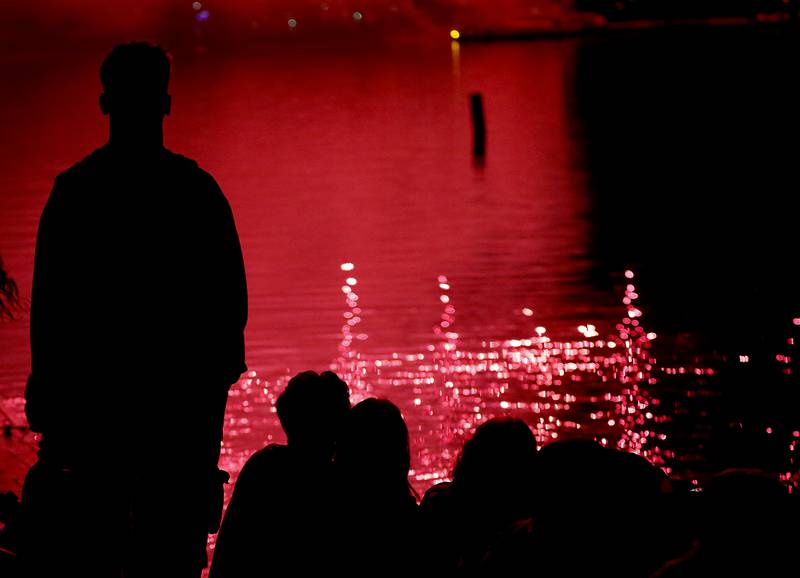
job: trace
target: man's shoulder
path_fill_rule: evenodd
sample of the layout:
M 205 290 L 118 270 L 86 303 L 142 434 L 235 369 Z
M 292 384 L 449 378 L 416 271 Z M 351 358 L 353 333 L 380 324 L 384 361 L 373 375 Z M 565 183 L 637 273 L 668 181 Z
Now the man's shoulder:
M 271 465 L 288 459 L 289 451 L 288 446 L 280 444 L 269 444 L 251 455 L 244 467 L 254 468 L 263 467 L 270 467 Z
M 74 164 L 57 175 L 55 179 L 56 183 L 60 183 L 64 184 L 77 181 L 94 173 L 108 162 L 108 154 L 104 147 L 96 149 Z
M 163 152 L 163 159 L 175 170 L 184 171 L 188 173 L 193 173 L 197 175 L 210 176 L 207 172 L 200 168 L 196 160 L 193 159 L 165 148 Z
M 115 163 L 119 163 L 120 159 L 115 157 L 109 146 L 105 145 L 96 149 L 77 162 L 57 175 L 56 180 L 68 180 L 90 175 L 98 172 Z M 213 177 L 206 171 L 200 167 L 196 160 L 164 148 L 159 158 L 168 166 L 170 170 L 196 176 L 202 179 L 213 182 Z
M 181 154 L 172 151 L 168 149 L 164 149 L 164 158 L 173 170 L 184 173 L 188 176 L 193 176 L 208 184 L 212 184 L 216 187 L 216 182 L 211 174 L 200 166 L 196 160 Z
M 165 149 L 165 157 L 173 172 L 179 180 L 192 183 L 189 189 L 195 200 L 205 199 L 212 207 L 216 207 L 221 203 L 227 203 L 227 199 L 213 176 L 199 165 L 197 161 L 178 153 Z
M 227 199 L 216 181 L 211 174 L 199 166 L 195 160 L 164 148 L 156 157 L 152 157 L 142 166 L 146 171 L 153 170 L 150 176 L 159 179 L 168 187 L 178 183 L 182 185 L 175 190 L 190 196 L 192 202 L 209 208 L 212 212 L 216 213 L 227 204 Z M 105 186 L 109 183 L 121 183 L 120 174 L 130 174 L 130 166 L 118 157 L 111 148 L 107 145 L 95 150 L 56 176 L 52 197 L 66 200 L 74 197 L 73 191 L 93 190 L 101 185 Z

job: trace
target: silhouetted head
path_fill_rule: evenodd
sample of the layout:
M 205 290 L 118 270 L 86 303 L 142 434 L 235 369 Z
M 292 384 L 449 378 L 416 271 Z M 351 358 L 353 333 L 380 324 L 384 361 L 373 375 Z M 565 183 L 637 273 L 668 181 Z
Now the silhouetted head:
M 701 494 L 702 503 L 699 536 L 700 552 L 708 558 L 738 569 L 745 567 L 759 568 L 759 572 L 752 575 L 775 576 L 785 573 L 786 567 L 796 567 L 796 548 L 800 540 L 800 531 L 797 524 L 798 504 L 776 477 L 756 470 L 737 469 L 723 472 L 712 479 Z M 718 575 L 734 575 L 734 572 L 722 572 Z
M 543 574 L 583 575 L 650 576 L 670 555 L 669 535 L 665 535 L 669 523 L 663 502 L 662 485 L 666 480 L 665 474 L 641 456 L 605 447 L 592 439 L 576 439 L 548 443 L 539 452 L 537 468 L 537 494 L 542 497 L 535 505 L 534 520 L 541 523 L 542 532 L 536 537 L 541 551 L 539 562 L 550 571 Z M 625 544 L 625 563 L 620 563 L 620 545 Z
M 547 501 L 544 505 L 550 504 L 554 506 L 564 500 L 573 500 L 591 492 L 596 485 L 596 479 L 604 474 L 609 451 L 595 440 L 576 438 L 567 440 L 561 440 L 549 443 L 542 448 L 539 454 L 539 479 L 537 484 L 541 493 L 553 497 L 553 501 Z
M 497 517 L 502 523 L 529 516 L 530 500 L 533 495 L 534 471 L 537 454 L 537 445 L 534 435 L 525 422 L 517 418 L 499 417 L 484 422 L 476 429 L 474 435 L 464 445 L 453 472 L 453 488 L 463 497 L 470 500 L 478 515 Z
M 278 398 L 276 404 L 277 413 L 290 447 L 328 459 L 332 457 L 334 446 L 341 426 L 350 406 L 348 385 L 334 373 L 329 371 L 318 374 L 312 370 L 295 375 L 289 382 L 283 393 Z
M 788 495 L 787 488 L 775 478 L 757 470 L 741 469 L 731 469 L 718 474 L 710 481 L 701 495 L 704 506 L 705 524 L 707 538 L 726 541 L 736 540 L 736 536 L 749 540 L 770 530 L 775 531 L 781 528 L 780 518 L 786 506 Z
M 399 408 L 386 399 L 369 398 L 354 406 L 348 416 L 336 449 L 336 465 L 346 484 L 356 483 L 367 492 L 373 491 L 390 496 L 409 496 L 408 475 L 410 467 L 409 433 Z
M 102 63 L 100 70 L 100 77 L 103 89 L 100 99 L 100 106 L 103 114 L 111 116 L 112 128 L 112 139 L 116 136 L 127 139 L 135 139 L 139 133 L 153 132 L 158 126 L 159 133 L 164 116 L 171 112 L 171 98 L 168 92 L 170 73 L 170 61 L 166 52 L 159 46 L 144 42 L 133 42 L 115 46 Z M 120 134 L 114 135 L 114 130 Z
M 597 508 L 615 507 L 615 500 L 623 499 L 632 500 L 649 500 L 660 496 L 663 485 L 667 479 L 665 474 L 643 457 L 634 454 L 605 447 L 593 440 L 585 439 L 572 439 L 551 443 L 543 447 L 539 456 L 539 487 L 541 492 L 556 498 L 549 504 L 554 505 L 561 501 L 574 504 L 591 503 Z

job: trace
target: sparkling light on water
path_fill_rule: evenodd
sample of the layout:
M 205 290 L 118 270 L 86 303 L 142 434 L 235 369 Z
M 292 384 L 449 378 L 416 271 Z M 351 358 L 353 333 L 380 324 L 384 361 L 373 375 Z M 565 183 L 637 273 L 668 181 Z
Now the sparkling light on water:
M 350 384 L 353 404 L 372 395 L 389 398 L 400 406 L 409 425 L 412 448 L 411 481 L 420 495 L 431 485 L 448 478 L 461 445 L 481 422 L 500 415 L 514 415 L 528 422 L 540 444 L 571 437 L 592 437 L 602 444 L 639 454 L 671 473 L 673 460 L 682 458 L 665 447 L 672 410 L 652 395 L 661 377 L 684 376 L 713 377 L 718 371 L 709 366 L 659 365 L 650 350 L 657 333 L 646 330 L 632 271 L 627 271 L 619 322 L 605 334 L 595 324 L 580 325 L 574 338 L 549 336 L 546 327 L 536 325 L 529 310 L 529 334 L 509 339 L 483 339 L 476 343 L 463 343 L 457 328 L 456 304 L 451 295 L 455 281 L 442 274 L 435 279 L 442 313 L 432 328 L 431 341 L 419 351 L 381 355 L 361 351 L 357 345 L 370 337 L 359 329 L 364 317 L 360 296 L 352 289 L 359 283 L 354 263 L 341 264 L 344 308 L 338 352 L 329 367 Z M 258 448 L 242 442 L 263 429 L 265 443 L 282 439 L 274 414 L 274 402 L 294 372 L 288 369 L 285 375 L 262 381 L 254 371 L 232 389 L 222 466 L 236 474 L 248 456 Z M 794 431 L 788 447 L 790 471 L 780 473 L 781 478 L 794 492 L 800 483 L 796 469 L 800 431 Z M 788 367 L 790 355 L 776 355 L 776 362 Z M 750 359 L 744 354 L 737 360 L 745 364 Z M 774 435 L 773 427 L 766 426 L 766 435 Z M 260 412 L 259 422 L 248 418 Z
M 359 283 L 354 263 L 341 263 L 344 308 L 338 353 L 329 366 L 350 385 L 353 404 L 372 395 L 389 398 L 400 406 L 409 425 L 412 447 L 411 481 L 420 494 L 432 484 L 448 478 L 461 445 L 481 422 L 500 415 L 514 415 L 528 422 L 540 445 L 567 437 L 593 437 L 601 444 L 640 454 L 670 473 L 674 452 L 663 447 L 668 435 L 664 423 L 671 421 L 670 410 L 651 394 L 661 376 L 715 376 L 712 366 L 658 365 L 650 349 L 657 334 L 646 329 L 632 270 L 627 271 L 620 320 L 605 336 L 595 324 L 580 325 L 574 338 L 552 338 L 545 327 L 534 324 L 532 309 L 522 310 L 531 323 L 528 335 L 509 339 L 483 339 L 474 344 L 463 344 L 456 325 L 456 305 L 452 297 L 453 280 L 444 274 L 437 277 L 436 286 L 442 308 L 439 320 L 433 325 L 430 343 L 419 351 L 410 353 L 368 354 L 357 347 L 370 336 L 359 330 L 364 314 L 354 287 Z M 263 381 L 252 371 L 232 389 L 222 466 L 236 474 L 250 453 L 259 448 L 240 443 L 263 428 L 265 443 L 282 439 L 274 414 L 274 402 L 294 372 L 288 369 L 285 375 Z M 791 470 L 780 475 L 791 490 L 799 487 L 796 460 L 800 431 L 795 431 L 788 448 Z M 257 423 L 249 418 L 260 406 L 262 418 Z M 791 357 L 778 354 L 775 361 L 785 365 Z M 744 354 L 737 360 L 745 364 L 750 359 Z
M 338 353 L 329 366 L 351 386 L 353 403 L 370 396 L 388 397 L 400 406 L 411 427 L 413 460 L 412 483 L 422 492 L 434 481 L 447 479 L 460 446 L 481 422 L 499 415 L 516 415 L 530 424 L 540 445 L 570 435 L 593 436 L 619 448 L 641 454 L 659 464 L 665 464 L 659 444 L 667 438 L 658 425 L 666 419 L 659 414 L 659 402 L 647 392 L 656 382 L 656 361 L 649 350 L 655 335 L 642 326 L 643 311 L 635 304 L 639 297 L 630 281 L 625 288 L 623 315 L 613 332 L 603 337 L 595 324 L 581 325 L 574 339 L 549 337 L 546 328 L 531 322 L 530 334 L 511 339 L 485 339 L 476 344 L 462 344 L 456 324 L 456 305 L 451 295 L 453 280 L 442 274 L 435 280 L 442 309 L 439 319 L 432 328 L 431 342 L 419 352 L 372 355 L 359 350 L 358 344 L 369 337 L 359 329 L 364 314 L 354 287 L 359 283 L 355 264 L 348 262 L 341 264 L 344 307 Z M 224 466 L 236 471 L 255 448 L 237 447 L 237 437 L 252 431 L 253 424 L 245 417 L 258 405 L 270 407 L 293 373 L 289 370 L 285 375 L 262 382 L 253 371 L 232 390 L 232 398 L 246 398 L 248 405 L 233 402 L 228 425 Z M 263 423 L 267 442 L 275 438 L 274 415 L 271 424 Z M 665 373 L 678 372 L 676 368 L 661 368 Z M 525 317 L 532 317 L 533 309 L 525 309 Z M 634 279 L 629 270 L 625 277 Z

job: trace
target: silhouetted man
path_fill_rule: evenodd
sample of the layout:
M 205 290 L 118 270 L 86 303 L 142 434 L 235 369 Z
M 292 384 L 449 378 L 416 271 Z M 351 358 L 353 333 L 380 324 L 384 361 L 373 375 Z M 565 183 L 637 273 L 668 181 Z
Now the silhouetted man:
M 337 540 L 333 533 L 337 525 L 333 519 L 337 504 L 332 462 L 336 438 L 349 410 L 349 393 L 347 385 L 333 373 L 307 371 L 294 376 L 276 402 L 277 413 L 288 440 L 287 445 L 271 444 L 251 456 L 240 473 L 219 534 L 210 574 L 210 578 L 242 578 L 256 576 L 316 576 L 330 572 Z
M 162 120 L 170 113 L 169 60 L 163 49 L 142 42 L 114 47 L 101 66 L 101 111 L 110 118 L 109 142 L 57 177 L 38 229 L 31 309 L 32 371 L 26 392 L 26 411 L 31 428 L 41 434 L 39 460 L 27 475 L 22 504 L 27 520 L 21 557 L 30 575 L 77 576 L 198 576 L 205 563 L 206 533 L 215 531 L 221 514 L 223 477 L 217 468 L 228 389 L 245 369 L 243 332 L 247 315 L 247 297 L 242 255 L 231 209 L 215 180 L 192 160 L 168 151 L 163 144 Z

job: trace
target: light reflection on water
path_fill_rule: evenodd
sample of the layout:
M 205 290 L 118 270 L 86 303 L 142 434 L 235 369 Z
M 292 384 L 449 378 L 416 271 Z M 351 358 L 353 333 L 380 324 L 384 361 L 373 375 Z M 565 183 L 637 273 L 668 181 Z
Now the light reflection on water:
M 350 385 L 353 404 L 368 397 L 387 397 L 399 405 L 410 427 L 412 455 L 411 481 L 420 495 L 432 484 L 448 479 L 460 447 L 481 422 L 500 415 L 518 416 L 531 425 L 539 445 L 570 437 L 593 437 L 608 446 L 640 454 L 671 474 L 677 455 L 664 447 L 671 415 L 651 393 L 658 388 L 659 375 L 715 376 L 715 368 L 696 365 L 675 367 L 659 365 L 650 348 L 657 335 L 644 326 L 633 271 L 625 271 L 625 287 L 620 309 L 623 315 L 613 332 L 602 338 L 592 323 L 575 328 L 584 338 L 572 340 L 550 338 L 546 328 L 531 320 L 531 334 L 515 339 L 484 339 L 472 344 L 463 344 L 456 329 L 456 308 L 450 298 L 451 280 L 440 274 L 437 279 L 442 307 L 441 319 L 431 330 L 431 341 L 422 351 L 381 356 L 362 352 L 357 345 L 370 337 L 357 331 L 363 312 L 354 289 L 358 282 L 355 264 L 348 262 L 340 266 L 347 276 L 341 288 L 346 302 L 338 355 L 329 365 Z M 280 439 L 273 404 L 292 374 L 266 380 L 252 370 L 231 392 L 222 465 L 235 476 L 267 430 L 267 442 Z M 800 432 L 792 431 L 788 459 L 793 465 Z M 797 475 L 790 472 L 782 476 L 791 488 L 797 487 Z M 532 310 L 526 309 L 524 315 L 532 319 Z
M 370 396 L 386 397 L 399 404 L 411 428 L 413 461 L 412 480 L 419 494 L 436 481 L 447 479 L 460 446 L 481 422 L 499 415 L 519 416 L 531 425 L 540 445 L 573 434 L 601 438 L 601 443 L 636 452 L 667 468 L 659 442 L 667 438 L 657 425 L 667 418 L 658 414 L 658 402 L 647 391 L 656 384 L 656 364 L 649 347 L 656 335 L 644 329 L 630 270 L 625 291 L 625 315 L 616 328 L 616 333 L 604 338 L 584 325 L 575 330 L 584 334 L 584 339 L 562 340 L 549 337 L 546 328 L 531 321 L 531 334 L 517 339 L 483 339 L 473 347 L 463 345 L 455 329 L 456 308 L 449 297 L 450 281 L 445 275 L 438 276 L 439 299 L 443 306 L 441 321 L 432 328 L 430 343 L 421 352 L 376 356 L 359 352 L 358 342 L 367 340 L 368 335 L 358 332 L 361 296 L 352 291 L 358 280 L 352 263 L 341 265 L 349 274 L 342 287 L 346 303 L 339 354 L 330 365 L 351 387 L 353 404 Z M 251 452 L 250 440 L 265 430 L 276 429 L 273 405 L 290 375 L 265 380 L 253 371 L 233 389 L 229 414 L 223 465 L 236 473 Z

